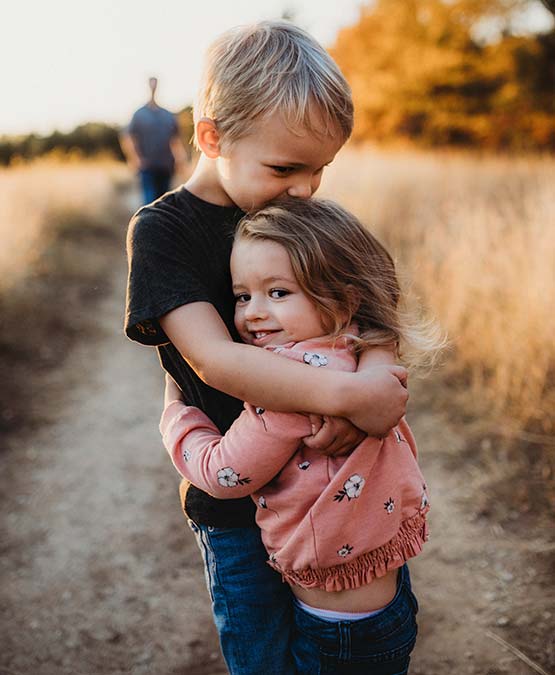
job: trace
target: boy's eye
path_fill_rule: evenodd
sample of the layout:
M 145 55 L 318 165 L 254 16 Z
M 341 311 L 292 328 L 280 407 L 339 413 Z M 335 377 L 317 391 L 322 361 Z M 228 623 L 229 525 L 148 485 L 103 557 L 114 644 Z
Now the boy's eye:
M 294 169 L 293 167 L 286 166 L 270 165 L 269 168 L 276 173 L 283 176 L 288 175 L 295 170 Z
M 235 296 L 236 303 L 244 303 L 249 301 L 250 299 L 250 295 L 246 293 L 240 293 Z
M 272 289 L 270 292 L 270 297 L 273 299 L 279 299 L 288 296 L 290 292 L 284 289 Z

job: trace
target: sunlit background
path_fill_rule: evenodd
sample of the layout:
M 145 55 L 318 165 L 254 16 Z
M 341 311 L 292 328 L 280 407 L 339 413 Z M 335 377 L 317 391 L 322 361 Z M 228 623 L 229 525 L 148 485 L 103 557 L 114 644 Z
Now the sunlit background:
M 46 3 L 24 1 L 5 5 L 2 10 L 4 28 L 0 48 L 3 100 L 0 112 L 0 134 L 37 132 L 46 134 L 56 128 L 65 131 L 78 124 L 89 121 L 123 124 L 129 115 L 148 95 L 146 80 L 152 74 L 160 78 L 159 99 L 161 105 L 178 110 L 191 103 L 197 83 L 203 51 L 214 37 L 229 27 L 261 19 L 276 18 L 288 13 L 326 45 L 332 43 L 338 28 L 353 22 L 357 17 L 360 0 L 297 0 L 289 5 L 282 0 L 214 0 L 210 2 L 189 2 L 181 0 L 160 0 L 155 3 L 145 3 L 129 0 L 86 2 L 82 0 L 56 0 Z
M 186 532 L 175 494 L 176 480 L 158 437 L 162 374 L 153 352 L 125 341 L 122 331 L 126 275 L 125 230 L 139 202 L 138 178 L 123 160 L 117 135 L 148 97 L 147 77 L 159 77 L 158 102 L 178 115 L 183 143 L 191 138 L 191 108 L 205 48 L 215 36 L 233 25 L 287 16 L 324 43 L 352 85 L 356 113 L 353 137 L 325 173 L 320 193 L 338 200 L 358 215 L 392 250 L 412 300 L 438 321 L 451 343 L 440 367 L 425 381 L 411 376 L 410 418 L 421 448 L 421 459 L 432 488 L 432 541 L 412 569 L 422 600 L 420 641 L 414 659 L 413 675 L 555 673 L 553 598 L 555 478 L 555 2 L 548 0 L 191 0 L 52 0 L 48 2 L 3 2 L 0 47 L 2 99 L 0 107 L 0 432 L 2 436 L 0 507 L 8 528 L 0 562 L 3 580 L 0 602 L 0 671 L 16 675 L 223 674 L 197 552 Z M 196 159 L 193 150 L 173 186 L 190 176 Z
M 202 55 L 207 45 L 217 34 L 234 25 L 288 14 L 327 46 L 332 46 L 339 28 L 356 22 L 362 2 L 358 0 L 294 0 L 290 3 L 279 0 L 213 0 L 209 2 L 187 2 L 180 0 L 159 0 L 154 4 L 127 0 L 86 2 L 82 0 L 53 0 L 47 3 L 23 0 L 17 3 L 5 3 L 2 9 L 3 32 L 0 42 L 0 61 L 2 65 L 2 104 L 0 108 L 0 135 L 32 132 L 48 133 L 55 129 L 66 131 L 78 124 L 91 121 L 124 124 L 130 114 L 147 96 L 146 79 L 152 74 L 160 78 L 159 103 L 177 111 L 191 103 L 196 88 Z M 517 20 L 523 30 L 545 29 L 551 22 L 549 14 L 538 2 L 532 2 Z

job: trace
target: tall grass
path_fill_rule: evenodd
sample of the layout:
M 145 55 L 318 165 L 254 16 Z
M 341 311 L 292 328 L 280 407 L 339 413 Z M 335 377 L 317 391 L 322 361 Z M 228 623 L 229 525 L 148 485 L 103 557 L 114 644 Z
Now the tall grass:
M 2 319 L 2 331 L 0 335 L 0 367 L 3 377 L 0 393 L 0 434 L 13 430 L 20 433 L 56 413 L 45 394 L 43 377 L 50 371 L 57 370 L 74 342 L 86 335 L 98 335 L 99 329 L 95 309 L 100 298 L 110 290 L 113 269 L 124 264 L 124 235 L 131 208 L 130 176 L 126 168 L 113 161 L 72 161 L 49 158 L 0 171 L 0 315 Z M 64 377 L 64 386 L 70 386 L 68 373 Z M 34 393 L 29 400 L 29 382 Z M 53 383 L 48 381 L 49 392 Z
M 485 158 L 453 153 L 420 153 L 347 150 L 341 154 L 327 172 L 322 191 L 350 208 L 388 244 L 407 272 L 417 294 L 439 319 L 453 345 L 444 370 L 452 385 L 453 394 L 463 392 L 465 402 L 475 413 L 501 424 L 505 432 L 543 439 L 555 432 L 555 201 L 555 158 Z
M 59 225 L 75 215 L 80 220 L 85 216 L 88 221 L 101 220 L 113 209 L 114 187 L 129 179 L 125 166 L 109 160 L 73 161 L 60 161 L 50 157 L 13 167 L 0 169 L 0 294 L 23 279 L 42 253 Z

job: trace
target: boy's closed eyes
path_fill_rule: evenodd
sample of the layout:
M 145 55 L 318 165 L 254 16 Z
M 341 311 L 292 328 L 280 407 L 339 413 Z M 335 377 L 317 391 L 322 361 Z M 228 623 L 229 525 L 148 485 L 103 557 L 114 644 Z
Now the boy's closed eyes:
M 248 133 L 233 142 L 227 142 L 221 138 L 217 127 L 211 120 L 203 119 L 198 123 L 197 130 L 198 141 L 206 157 L 213 161 L 214 174 L 211 178 L 208 200 L 224 206 L 235 204 L 246 212 L 286 195 L 301 198 L 310 198 L 319 187 L 324 168 L 331 163 L 344 141 L 339 129 L 330 129 L 324 133 L 317 133 L 311 130 L 300 128 L 293 130 L 288 126 L 280 113 L 271 113 L 251 123 Z M 194 178 L 187 185 L 194 190 L 196 186 Z

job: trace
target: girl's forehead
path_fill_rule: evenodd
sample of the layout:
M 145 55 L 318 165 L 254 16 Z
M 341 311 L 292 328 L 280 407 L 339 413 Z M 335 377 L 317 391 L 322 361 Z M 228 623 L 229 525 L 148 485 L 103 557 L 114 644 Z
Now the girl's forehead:
M 274 263 L 285 261 L 289 261 L 289 256 L 285 247 L 280 243 L 270 239 L 256 238 L 248 238 L 240 237 L 234 241 L 232 252 L 232 259 L 238 260 L 247 259 L 260 260 L 262 257 L 266 262 L 270 261 Z
M 233 276 L 245 276 L 250 273 L 260 275 L 272 276 L 276 273 L 292 275 L 292 267 L 288 252 L 283 245 L 275 241 L 267 239 L 255 239 L 239 238 L 234 242 L 231 259 L 231 271 Z

